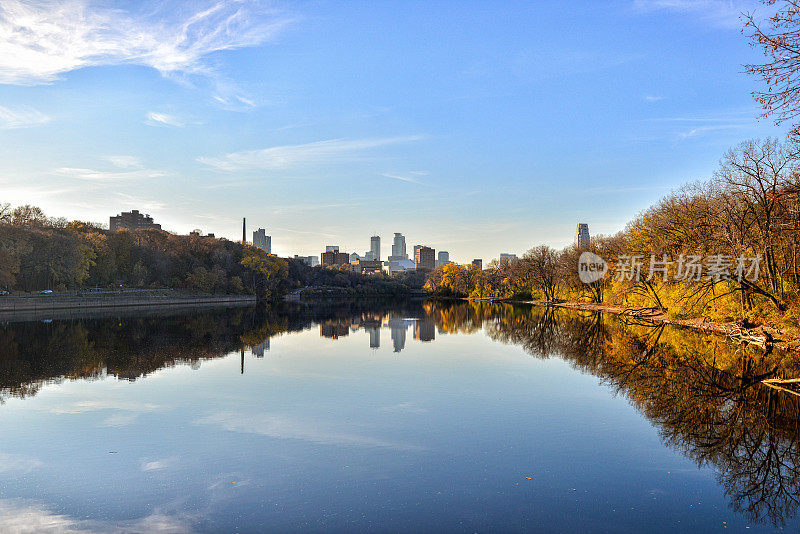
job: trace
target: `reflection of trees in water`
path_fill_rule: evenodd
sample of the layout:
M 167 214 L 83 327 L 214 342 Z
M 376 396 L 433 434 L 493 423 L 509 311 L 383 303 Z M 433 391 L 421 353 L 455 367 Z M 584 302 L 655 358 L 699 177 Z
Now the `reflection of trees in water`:
M 800 377 L 800 365 L 785 354 L 778 352 L 767 354 L 757 348 L 734 345 L 721 338 L 685 329 L 645 323 L 626 322 L 616 317 L 584 312 L 579 313 L 535 307 L 502 305 L 488 310 L 468 303 L 448 304 L 434 303 L 426 307 L 434 321 L 454 331 L 462 329 L 453 319 L 463 317 L 471 329 L 479 328 L 475 318 L 481 318 L 488 335 L 499 341 L 520 345 L 537 358 L 558 354 L 578 369 L 599 376 L 603 382 L 629 398 L 636 408 L 657 425 L 664 442 L 699 463 L 712 466 L 733 507 L 754 522 L 769 521 L 778 526 L 795 516 L 800 502 L 800 404 L 797 397 L 764 386 L 759 382 L 766 378 Z
M 0 402 L 7 396 L 23 397 L 33 395 L 46 383 L 55 383 L 67 379 L 97 379 L 109 374 L 120 379 L 133 380 L 165 367 L 188 364 L 196 368 L 200 361 L 224 356 L 247 347 L 264 346 L 264 342 L 278 333 L 310 329 L 319 322 L 337 318 L 392 313 L 423 317 L 424 312 L 418 302 L 342 301 L 333 304 L 317 305 L 282 305 L 277 307 L 237 308 L 222 310 L 199 310 L 189 314 L 173 315 L 127 316 L 109 318 L 44 322 L 37 321 L 0 324 Z
M 51 323 L 33 322 L 0 325 L 0 396 L 25 396 L 35 394 L 44 383 L 55 382 L 65 379 L 94 379 L 107 374 L 123 379 L 132 380 L 177 363 L 193 363 L 237 350 L 241 345 L 240 335 L 246 331 L 244 310 L 239 309 L 224 313 L 206 311 L 188 316 L 56 321 Z

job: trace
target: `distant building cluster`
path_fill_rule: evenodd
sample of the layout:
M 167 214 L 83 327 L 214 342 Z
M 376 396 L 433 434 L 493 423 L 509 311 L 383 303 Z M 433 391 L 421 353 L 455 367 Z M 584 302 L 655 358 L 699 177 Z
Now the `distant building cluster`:
M 207 238 L 215 238 L 215 234 L 213 233 L 209 233 L 204 235 L 200 229 L 195 229 L 188 234 L 191 236 Z
M 310 267 L 314 267 L 320 264 L 318 257 L 314 255 L 310 256 L 304 256 L 294 255 L 294 259 L 301 261 Z
M 148 214 L 142 214 L 137 210 L 133 210 L 129 212 L 123 212 L 119 215 L 110 217 L 109 222 L 109 227 L 110 231 L 115 232 L 123 229 L 132 231 L 153 229 L 157 230 L 161 230 L 161 225 L 154 223 L 153 218 Z
M 413 250 L 413 256 L 409 256 L 405 236 L 399 232 L 394 234 L 391 249 L 391 254 L 383 261 L 381 251 L 381 236 L 374 235 L 370 237 L 370 248 L 363 255 L 356 252 L 347 253 L 340 250 L 339 245 L 327 245 L 319 258 L 319 264 L 323 266 L 343 266 L 348 265 L 353 271 L 364 274 L 385 273 L 391 275 L 407 271 L 417 271 L 432 270 L 439 266 L 450 263 L 449 253 L 445 251 L 439 251 L 438 260 L 435 248 L 423 245 L 414 245 Z M 305 257 L 296 257 L 302 259 Z

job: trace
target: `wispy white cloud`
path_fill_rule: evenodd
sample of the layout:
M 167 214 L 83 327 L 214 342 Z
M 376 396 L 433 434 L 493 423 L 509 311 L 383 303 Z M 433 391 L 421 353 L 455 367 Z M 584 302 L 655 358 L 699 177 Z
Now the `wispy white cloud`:
M 387 178 L 393 179 L 406 182 L 418 184 L 424 184 L 419 178 L 422 176 L 426 176 L 428 173 L 424 171 L 412 171 L 404 174 L 398 173 L 382 173 L 381 175 Z
M 2 500 L 0 504 L 0 528 L 5 532 L 31 533 L 36 532 L 67 534 L 86 532 L 83 528 L 87 525 L 81 525 L 79 520 L 49 510 L 37 503 L 12 500 Z
M 51 117 L 35 109 L 26 106 L 15 109 L 11 109 L 6 107 L 0 106 L 0 129 L 11 129 L 24 128 L 43 125 L 51 121 Z
M 148 178 L 158 178 L 168 176 L 169 172 L 147 169 L 143 169 L 128 171 L 106 171 L 84 168 L 61 167 L 54 170 L 53 174 L 64 176 L 75 179 L 87 181 L 104 182 L 116 182 L 138 180 Z
M 274 230 L 278 230 L 292 234 L 313 236 L 318 237 L 333 238 L 338 239 L 342 237 L 341 235 L 337 234 L 328 233 L 317 230 L 312 231 L 308 230 L 298 230 L 296 229 L 277 226 L 273 226 Z M 330 375 L 326 375 L 326 376 L 330 377 Z
M 159 461 L 149 462 L 143 463 L 142 468 L 141 466 L 142 471 L 148 471 L 161 470 L 167 467 L 163 462 Z
M 117 167 L 122 168 L 136 168 L 138 169 L 143 168 L 141 161 L 137 158 L 133 156 L 125 155 L 114 155 L 110 156 L 106 156 L 105 159 Z
M 149 111 L 146 115 L 146 124 L 157 126 L 165 126 L 184 127 L 186 124 L 174 116 L 169 114 L 153 111 Z
M 730 110 L 707 116 L 685 116 L 654 118 L 647 122 L 661 123 L 669 129 L 668 135 L 679 140 L 700 136 L 708 133 L 741 130 L 752 128 L 756 122 L 754 118 L 758 112 L 752 110 Z M 658 136 L 652 139 L 660 139 Z
M 98 426 L 115 428 L 128 426 L 135 422 L 138 418 L 139 414 L 126 412 L 112 414 L 98 423 Z
M 733 130 L 742 129 L 744 125 L 738 124 L 718 124 L 720 125 L 699 126 L 679 133 L 678 136 L 682 139 L 694 137 L 710 132 L 725 130 Z
M 143 413 L 148 412 L 153 412 L 161 409 L 162 407 L 156 404 L 127 401 L 122 401 L 110 399 L 99 399 L 97 400 L 83 400 L 49 409 L 50 412 L 60 414 L 74 414 L 106 410 L 118 410 Z
M 19 472 L 26 473 L 43 466 L 43 462 L 35 458 L 14 454 L 4 453 L 0 452 L 0 473 Z
M 131 181 L 136 181 L 161 178 L 171 175 L 169 171 L 145 168 L 137 158 L 131 156 L 106 156 L 104 159 L 117 168 L 113 170 L 100 170 L 87 168 L 61 167 L 53 170 L 50 174 L 67 177 L 76 180 L 88 181 L 102 183 L 113 183 Z
M 320 141 L 297 145 L 287 145 L 247 151 L 228 153 L 221 157 L 199 157 L 196 161 L 220 171 L 233 171 L 249 169 L 274 170 L 283 170 L 305 165 L 330 164 L 339 161 L 357 159 L 360 153 L 372 149 L 393 145 L 418 141 L 425 137 L 419 135 L 397 137 L 358 139 L 354 140 L 338 139 Z
M 156 460 L 148 461 L 143 461 L 141 465 L 141 470 L 146 472 L 151 471 L 163 470 L 173 465 L 178 459 L 174 457 L 169 458 L 165 458 Z
M 364 204 L 361 202 L 347 202 L 343 203 L 314 203 L 292 204 L 284 204 L 277 207 L 271 212 L 275 215 L 283 215 L 304 212 L 313 211 L 334 210 L 338 211 L 343 208 L 356 208 Z
M 259 45 L 274 36 L 289 22 L 288 18 L 266 8 L 262 2 L 251 0 L 218 0 L 214 2 L 183 2 L 164 5 L 158 9 L 136 14 L 85 0 L 46 0 L 35 2 L 4 0 L 0 5 L 0 83 L 29 85 L 52 82 L 66 72 L 90 66 L 132 64 L 148 66 L 167 76 L 212 75 L 214 71 L 207 58 L 215 52 Z
M 740 117 L 739 114 L 728 114 L 719 116 L 699 117 L 686 116 L 684 117 L 668 117 L 649 119 L 654 122 L 677 123 L 705 123 L 722 122 L 753 123 L 755 114 L 745 117 Z
M 120 192 L 116 192 L 116 202 L 120 205 L 124 207 L 134 208 L 142 210 L 146 212 L 155 212 L 163 210 L 167 207 L 166 203 L 156 200 Z
M 664 100 L 665 98 L 664 96 L 656 95 L 646 95 L 643 97 L 645 101 L 650 102 L 654 102 Z
M 402 450 L 412 450 L 421 448 L 416 446 L 354 433 L 341 429 L 338 425 L 334 428 L 318 421 L 306 420 L 279 414 L 268 414 L 247 415 L 231 412 L 218 412 L 199 419 L 196 424 L 208 424 L 218 426 L 226 430 L 234 432 L 257 434 L 274 438 L 300 440 L 320 444 L 386 448 Z
M 54 512 L 42 503 L 36 501 L 16 499 L 0 500 L 0 531 L 14 533 L 83 534 L 115 532 L 119 533 L 156 532 L 167 534 L 189 533 L 194 531 L 190 516 L 171 515 L 155 510 L 150 515 L 132 520 L 114 523 L 77 518 Z
M 233 83 L 217 80 L 215 83 L 215 93 L 213 97 L 221 106 L 229 110 L 238 111 L 251 109 L 259 105 L 253 98 L 247 97 L 240 94 L 238 89 Z
M 163 408 L 157 404 L 114 400 L 115 399 L 105 399 L 101 400 L 84 400 L 62 405 L 48 410 L 58 414 L 77 414 L 93 412 L 113 412 L 97 423 L 99 426 L 108 427 L 122 427 L 130 425 L 137 420 L 140 414 L 158 411 Z
M 743 12 L 752 12 L 760 3 L 756 0 L 634 0 L 633 6 L 636 11 L 643 13 L 666 11 L 686 14 L 716 27 L 731 29 L 740 29 L 743 24 L 741 17 Z

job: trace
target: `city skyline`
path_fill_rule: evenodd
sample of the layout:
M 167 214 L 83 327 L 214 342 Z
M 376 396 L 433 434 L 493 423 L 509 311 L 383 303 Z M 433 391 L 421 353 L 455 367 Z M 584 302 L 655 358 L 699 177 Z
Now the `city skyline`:
M 559 3 L 489 4 L 470 11 L 451 1 L 408 8 L 381 2 L 363 10 L 358 5 L 329 2 L 303 4 L 220 1 L 216 3 L 162 2 L 95 4 L 66 0 L 58 5 L 10 3 L 0 13 L 0 27 L 11 35 L 0 58 L 0 183 L 7 203 L 39 205 L 50 216 L 104 222 L 110 214 L 137 209 L 182 235 L 196 229 L 238 241 L 243 217 L 270 230 L 276 255 L 318 255 L 320 240 L 364 253 L 364 235 L 391 236 L 399 227 L 410 241 L 448 250 L 456 261 L 495 257 L 501 250 L 520 254 L 539 243 L 561 248 L 573 242 L 575 220 L 588 223 L 594 234 L 614 234 L 637 213 L 684 182 L 711 177 L 722 153 L 746 137 L 782 136 L 787 129 L 757 118 L 761 110 L 750 94 L 758 83 L 744 73 L 743 64 L 762 60 L 740 34 L 739 12 L 760 9 L 751 1 L 666 2 L 658 0 L 580 2 L 567 11 Z
M 124 212 L 118 215 L 109 217 L 109 230 L 113 232 L 122 229 L 133 231 L 154 228 L 162 231 L 160 224 L 154 223 L 153 218 L 148 214 L 143 214 L 134 209 L 129 212 Z M 373 234 L 370 238 L 370 248 L 363 254 L 359 254 L 356 246 L 347 253 L 351 255 L 355 254 L 362 260 L 372 260 L 381 261 L 381 237 Z M 267 229 L 259 228 L 252 233 L 252 239 L 246 239 L 247 242 L 271 254 L 272 236 L 266 235 Z M 399 255 L 408 257 L 405 236 L 400 232 L 394 232 L 393 250 L 403 251 Z M 436 266 L 451 262 L 448 251 L 439 251 L 437 257 L 433 259 Z M 347 252 L 349 248 L 336 245 L 325 245 L 325 252 Z M 513 253 L 502 252 L 495 256 L 491 259 L 516 259 L 517 255 Z M 202 235 L 202 229 L 195 228 L 189 233 L 193 235 Z M 243 237 L 246 237 L 246 217 L 242 223 Z M 414 256 L 418 248 L 429 248 L 425 245 L 418 244 L 414 246 Z M 302 257 L 297 254 L 287 254 L 282 257 Z M 211 232 L 203 237 L 216 237 L 215 233 Z M 459 263 L 471 263 L 465 260 Z M 402 244 L 398 245 L 398 238 Z

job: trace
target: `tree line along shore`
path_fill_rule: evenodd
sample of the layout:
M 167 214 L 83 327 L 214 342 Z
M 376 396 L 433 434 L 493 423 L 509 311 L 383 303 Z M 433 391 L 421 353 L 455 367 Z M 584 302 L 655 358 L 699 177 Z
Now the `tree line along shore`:
M 557 250 L 547 246 L 534 247 L 518 260 L 494 261 L 484 271 L 468 265 L 449 264 L 434 270 L 425 287 L 436 297 L 489 298 L 553 302 L 592 303 L 611 311 L 644 314 L 684 323 L 730 323 L 731 328 L 766 328 L 765 336 L 800 340 L 800 142 L 768 139 L 747 141 L 726 152 L 712 178 L 683 186 L 644 210 L 615 235 L 593 237 L 588 245 Z M 609 270 L 599 279 L 587 284 L 579 277 L 579 259 L 584 252 L 590 252 L 606 260 Z M 686 277 L 689 258 L 706 260 L 693 263 L 696 268 Z
M 276 300 L 293 291 L 304 288 L 332 288 L 339 295 L 405 295 L 419 290 L 425 281 L 418 274 L 396 277 L 363 275 L 344 269 L 312 268 L 298 260 L 271 255 L 256 247 L 232 241 L 193 235 L 178 235 L 159 230 L 109 231 L 98 224 L 48 217 L 37 207 L 26 205 L 13 208 L 7 204 L 0 204 L 0 289 L 14 294 L 52 290 L 58 292 L 85 289 L 171 289 L 209 294 L 254 295 L 260 300 Z

